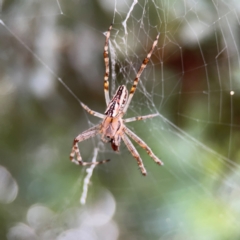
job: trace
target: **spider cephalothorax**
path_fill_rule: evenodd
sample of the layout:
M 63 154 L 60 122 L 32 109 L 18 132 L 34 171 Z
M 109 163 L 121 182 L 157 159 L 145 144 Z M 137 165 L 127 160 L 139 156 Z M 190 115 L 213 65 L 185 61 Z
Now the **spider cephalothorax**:
M 143 61 L 134 81 L 128 97 L 128 91 L 125 85 L 119 86 L 115 94 L 111 100 L 109 96 L 109 62 L 108 45 L 110 34 L 113 25 L 111 25 L 106 35 L 106 39 L 104 47 L 104 60 L 106 69 L 104 79 L 104 89 L 105 97 L 107 108 L 104 114 L 99 113 L 92 110 L 81 102 L 82 107 L 90 114 L 91 114 L 104 120 L 99 124 L 85 131 L 79 135 L 74 139 L 72 150 L 70 156 L 70 160 L 75 163 L 79 165 L 83 165 L 100 164 L 106 162 L 110 160 L 105 160 L 92 163 L 93 162 L 86 162 L 82 161 L 82 160 L 78 146 L 78 143 L 96 135 L 101 133 L 101 139 L 105 142 L 110 142 L 113 150 L 115 151 L 119 151 L 121 140 L 123 140 L 129 150 L 137 161 L 140 169 L 143 175 L 147 173 L 140 156 L 136 149 L 128 137 L 132 138 L 135 142 L 141 146 L 157 164 L 162 165 L 164 164 L 160 159 L 156 157 L 152 151 L 145 142 L 129 129 L 126 127 L 124 123 L 147 119 L 157 116 L 157 114 L 150 114 L 150 115 L 134 117 L 126 119 L 122 119 L 127 110 L 132 98 L 134 94 L 141 75 L 147 64 L 148 63 L 159 38 L 159 33 L 157 36 L 147 56 Z M 77 161 L 74 158 L 75 153 L 77 157 Z
M 105 118 L 102 123 L 101 127 L 102 139 L 107 138 L 111 144 L 113 150 L 115 151 L 119 151 L 120 144 L 123 133 L 124 126 L 122 118 L 124 113 L 123 112 L 124 107 L 126 103 L 128 95 L 128 91 L 124 85 L 123 85 L 119 87 L 118 88 L 112 100 L 109 103 L 105 112 L 106 117 Z

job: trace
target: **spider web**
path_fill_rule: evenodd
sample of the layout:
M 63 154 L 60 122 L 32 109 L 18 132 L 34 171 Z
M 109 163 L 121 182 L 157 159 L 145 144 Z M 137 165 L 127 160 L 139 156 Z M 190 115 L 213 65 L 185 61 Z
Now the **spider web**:
M 2 123 L 1 175 L 0 199 L 7 207 L 3 215 L 6 221 L 1 227 L 1 237 L 11 239 L 177 239 L 238 239 L 240 234 L 238 229 L 240 216 L 239 193 L 240 172 L 239 163 L 239 64 L 239 14 L 240 6 L 237 1 L 192 1 L 188 0 L 172 1 L 152 1 L 148 0 L 134 1 L 105 1 L 88 2 L 70 1 L 66 3 L 60 0 L 36 1 L 3 1 L 1 5 L 0 29 L 1 39 L 1 77 L 0 98 Z M 79 147 L 83 158 L 87 161 L 106 159 L 110 158 L 112 162 L 94 167 L 88 175 L 84 169 L 67 162 L 73 139 L 77 134 L 98 123 L 97 119 L 84 112 L 79 104 L 81 100 L 93 110 L 103 113 L 106 107 L 103 90 L 104 65 L 102 53 L 105 39 L 104 34 L 112 21 L 113 25 L 110 40 L 110 98 L 120 84 L 125 84 L 129 90 L 139 68 L 159 31 L 160 37 L 150 61 L 142 75 L 126 116 L 130 117 L 158 113 L 157 117 L 143 121 L 128 123 L 128 127 L 144 140 L 164 163 L 162 167 L 156 165 L 143 149 L 136 145 L 148 173 L 147 178 L 141 175 L 136 162 L 123 143 L 119 154 L 113 152 L 110 146 L 101 142 L 99 137 L 80 143 Z M 87 175 L 89 176 L 88 195 L 84 206 L 78 204 Z

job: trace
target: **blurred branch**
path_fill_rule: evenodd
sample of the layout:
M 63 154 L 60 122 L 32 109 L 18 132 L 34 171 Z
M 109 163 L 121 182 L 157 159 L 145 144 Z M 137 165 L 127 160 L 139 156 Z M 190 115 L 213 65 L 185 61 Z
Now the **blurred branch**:
M 93 164 L 88 168 L 86 170 L 87 174 L 85 178 L 84 179 L 83 190 L 80 200 L 80 202 L 83 206 L 86 202 L 87 195 L 88 191 L 88 188 L 92 174 L 94 169 L 96 165 L 97 164 Z M 96 160 L 98 153 L 98 148 L 95 148 L 94 150 L 94 154 L 92 160 L 93 163 L 97 161 Z

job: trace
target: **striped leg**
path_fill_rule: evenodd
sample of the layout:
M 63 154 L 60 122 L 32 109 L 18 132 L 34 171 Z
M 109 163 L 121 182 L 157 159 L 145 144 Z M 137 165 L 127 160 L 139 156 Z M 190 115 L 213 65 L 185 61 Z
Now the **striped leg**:
M 129 129 L 126 127 L 125 129 L 124 127 L 124 132 L 133 139 L 136 143 L 140 145 L 140 147 L 142 147 L 155 162 L 160 165 L 163 165 L 163 162 L 156 156 L 154 154 L 150 148 L 145 142 Z
M 108 54 L 109 44 L 110 32 L 112 28 L 112 24 L 111 24 L 106 34 L 106 38 L 104 47 L 104 51 L 103 55 L 104 57 L 105 67 L 104 84 L 104 90 L 106 103 L 107 107 L 110 101 L 109 92 L 109 80 L 108 82 L 109 76 L 109 52 Z
M 138 165 L 143 175 L 146 176 L 147 174 L 146 170 L 144 166 L 141 158 L 139 154 L 134 146 L 130 140 L 127 136 L 128 135 L 123 134 L 122 137 L 122 138 L 128 149 L 136 160 L 137 160 Z
M 103 119 L 107 116 L 105 115 L 92 110 L 86 105 L 84 103 L 80 102 L 81 105 L 84 109 L 85 110 L 90 114 L 99 118 Z
M 150 118 L 152 118 L 157 116 L 160 114 L 151 114 L 144 116 L 140 116 L 129 118 L 123 120 L 124 122 L 124 123 L 136 121 L 143 120 Z
M 139 79 L 143 71 L 148 63 L 153 52 L 155 47 L 157 44 L 159 36 L 159 33 L 156 37 L 155 41 L 154 41 L 152 46 L 148 54 L 147 55 L 147 56 L 143 61 L 141 66 L 140 67 L 134 80 L 134 82 L 130 91 L 130 92 L 127 103 L 126 104 L 124 108 L 124 111 L 122 112 L 126 113 L 128 107 L 134 94 L 136 90 L 137 85 L 139 81 Z
M 85 131 L 79 135 L 74 139 L 73 144 L 72 150 L 70 154 L 70 160 L 75 163 L 75 164 L 84 166 L 89 165 L 95 165 L 105 163 L 109 161 L 110 160 L 106 160 L 95 162 L 84 162 L 83 163 L 82 158 L 80 154 L 80 151 L 78 147 L 78 143 L 83 141 L 91 137 L 92 137 L 96 136 L 99 132 L 99 125 L 98 125 L 91 128 L 86 131 Z M 74 155 L 76 154 L 77 160 L 74 159 Z

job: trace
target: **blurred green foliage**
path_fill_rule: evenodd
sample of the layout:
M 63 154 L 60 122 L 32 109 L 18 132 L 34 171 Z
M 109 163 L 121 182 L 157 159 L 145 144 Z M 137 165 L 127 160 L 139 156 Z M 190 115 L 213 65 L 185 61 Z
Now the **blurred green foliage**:
M 223 5 L 215 6 L 212 1 L 202 1 L 193 6 L 187 1 L 139 1 L 131 11 L 131 0 L 123 3 L 117 0 L 115 6 L 109 1 L 12 1 L 3 1 L 1 6 L 0 43 L 0 137 L 0 164 L 11 174 L 1 178 L 0 194 L 10 194 L 12 181 L 16 181 L 18 193 L 11 203 L 2 202 L 0 206 L 0 239 L 19 239 L 161 239 L 238 239 L 240 235 L 238 228 L 239 220 L 239 133 L 239 57 L 237 32 L 235 26 L 239 27 L 233 2 L 223 9 Z M 103 88 L 104 65 L 102 56 L 105 32 L 113 20 L 112 45 L 116 53 L 116 82 L 110 81 L 112 93 L 119 84 L 131 85 L 136 71 L 147 52 L 158 30 L 161 34 L 157 49 L 142 77 L 136 95 L 129 110 L 128 116 L 141 115 L 158 112 L 159 117 L 143 122 L 129 123 L 129 127 L 141 137 L 166 164 L 158 168 L 143 149 L 138 148 L 149 174 L 145 179 L 137 168 L 137 164 L 125 146 L 121 146 L 121 153 L 115 154 L 107 144 L 99 144 L 99 138 L 80 143 L 82 158 L 91 161 L 94 147 L 99 147 L 99 159 L 112 159 L 110 163 L 95 167 L 91 181 L 86 206 L 80 206 L 79 201 L 86 171 L 68 161 L 72 142 L 75 136 L 99 121 L 84 112 L 76 99 L 58 79 L 62 79 L 77 98 L 98 112 L 104 112 L 105 104 Z M 130 10 L 130 14 L 127 24 L 129 36 L 125 33 L 122 23 Z M 231 89 L 236 94 L 230 95 Z

